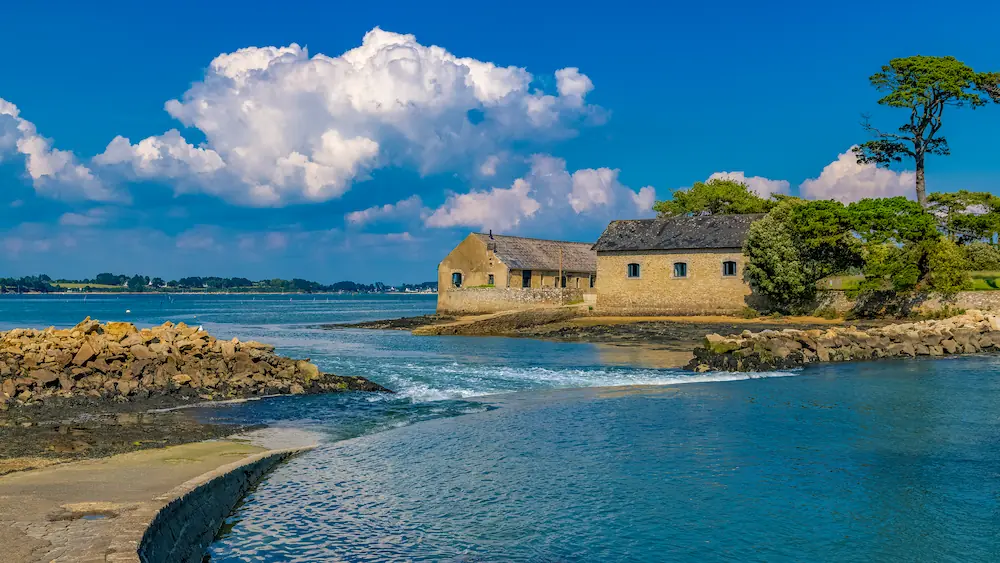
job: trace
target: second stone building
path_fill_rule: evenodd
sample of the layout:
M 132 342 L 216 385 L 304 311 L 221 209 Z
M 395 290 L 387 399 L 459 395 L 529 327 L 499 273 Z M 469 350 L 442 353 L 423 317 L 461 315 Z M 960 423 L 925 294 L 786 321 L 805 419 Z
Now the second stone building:
M 742 248 L 751 223 L 762 218 L 762 214 L 682 216 L 651 219 L 613 221 L 606 229 L 593 248 L 597 251 L 596 308 L 603 313 L 630 314 L 669 314 L 688 315 L 737 313 L 750 304 L 751 289 L 743 279 L 744 258 Z

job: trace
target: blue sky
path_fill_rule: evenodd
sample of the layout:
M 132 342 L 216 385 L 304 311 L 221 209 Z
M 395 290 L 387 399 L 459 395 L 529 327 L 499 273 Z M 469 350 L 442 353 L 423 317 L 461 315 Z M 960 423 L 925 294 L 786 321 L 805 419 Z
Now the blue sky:
M 845 200 L 910 192 L 913 173 L 860 168 L 845 153 L 865 138 L 858 124 L 860 113 L 870 111 L 881 126 L 894 126 L 901 116 L 878 110 L 867 77 L 892 57 L 916 54 L 954 55 L 978 70 L 1000 70 L 1000 44 L 987 33 L 970 31 L 969 21 L 994 21 L 1000 8 L 984 3 L 972 14 L 924 2 L 884 2 L 853 12 L 849 4 L 785 2 L 663 6 L 625 2 L 382 3 L 346 6 L 340 3 L 171 2 L 169 6 L 108 1 L 99 8 L 57 2 L 6 7 L 0 46 L 5 54 L 0 81 L 0 275 L 48 274 L 61 277 L 88 277 L 107 270 L 170 277 L 209 275 L 401 282 L 433 280 L 437 261 L 467 232 L 477 230 L 594 241 L 609 219 L 648 216 L 649 202 L 714 175 L 735 174 L 757 190 Z M 954 155 L 929 161 L 929 190 L 1000 189 L 1000 106 L 948 114 L 945 129 Z

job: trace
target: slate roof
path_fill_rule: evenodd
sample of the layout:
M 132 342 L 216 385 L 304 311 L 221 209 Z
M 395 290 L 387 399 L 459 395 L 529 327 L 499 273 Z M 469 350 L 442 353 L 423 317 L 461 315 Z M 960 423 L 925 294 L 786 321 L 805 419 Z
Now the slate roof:
M 495 255 L 511 269 L 522 269 L 558 271 L 560 267 L 560 249 L 562 252 L 562 270 L 567 272 L 590 273 L 596 272 L 596 254 L 591 243 L 568 242 L 499 235 L 494 235 L 475 233 L 485 244 L 496 243 Z
M 762 218 L 765 214 L 745 214 L 743 215 L 721 215 L 679 216 L 652 219 L 612 221 L 594 246 L 595 251 L 693 250 L 698 249 L 741 248 L 751 223 Z

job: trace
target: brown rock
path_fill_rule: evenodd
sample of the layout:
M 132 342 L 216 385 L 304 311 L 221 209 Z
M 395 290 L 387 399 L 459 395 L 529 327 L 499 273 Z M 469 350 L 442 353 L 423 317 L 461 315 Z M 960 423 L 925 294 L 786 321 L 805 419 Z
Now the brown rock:
M 191 376 L 183 373 L 175 375 L 171 378 L 175 385 L 182 386 L 191 382 L 192 380 Z
M 15 386 L 13 380 L 9 379 L 5 379 L 0 386 L 0 392 L 4 395 L 9 398 L 13 398 L 15 394 Z
M 130 348 L 136 345 L 140 345 L 144 343 L 143 339 L 138 333 L 134 333 L 127 336 L 122 340 L 120 341 L 120 345 L 124 348 Z
M 82 366 L 97 354 L 89 342 L 84 342 L 79 349 L 73 359 L 73 363 L 77 366 Z
M 146 360 L 155 359 L 156 355 L 150 349 L 145 346 L 141 344 L 135 344 L 129 349 L 131 354 L 137 359 L 142 360 Z
M 29 373 L 29 377 L 33 379 L 43 386 L 58 381 L 58 375 L 49 370 L 43 369 L 37 369 L 39 370 L 34 370 Z
M 955 340 L 949 339 L 942 342 L 941 346 L 948 354 L 952 354 L 956 353 L 959 347 Z
M 320 375 L 320 371 L 318 367 L 310 362 L 302 360 L 296 363 L 297 370 L 304 375 L 304 379 L 307 383 L 313 379 L 319 379 Z
M 132 323 L 120 322 L 108 322 L 104 327 L 104 334 L 107 339 L 114 342 L 120 342 L 129 335 L 137 333 L 137 329 Z
M 94 360 L 90 362 L 88 366 L 102 373 L 107 373 L 112 370 L 110 370 L 110 366 L 108 365 L 103 357 L 99 357 Z

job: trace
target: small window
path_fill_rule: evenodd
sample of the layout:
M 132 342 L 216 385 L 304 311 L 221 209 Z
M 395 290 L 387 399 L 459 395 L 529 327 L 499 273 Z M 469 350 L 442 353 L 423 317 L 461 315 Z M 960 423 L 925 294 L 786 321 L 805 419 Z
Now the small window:
M 631 263 L 627 265 L 627 276 L 630 278 L 640 278 L 640 265 L 636 263 Z
M 522 288 L 530 288 L 531 286 L 532 270 L 523 270 L 522 273 Z
M 687 277 L 687 263 L 679 262 L 674 264 L 673 268 L 674 278 L 683 278 Z
M 594 288 L 596 283 L 596 274 L 591 274 L 590 277 L 589 282 L 590 288 Z
M 459 271 L 452 274 L 452 283 L 455 288 L 460 288 L 462 284 L 462 275 Z
M 567 288 L 567 278 L 564 274 L 564 276 L 561 276 L 560 287 L 563 288 Z
M 723 276 L 728 277 L 732 277 L 737 275 L 737 265 L 735 261 L 724 261 L 722 265 L 723 266 L 722 271 Z
M 489 274 L 488 276 L 488 280 L 487 284 L 491 286 L 495 285 L 495 279 L 494 274 Z

